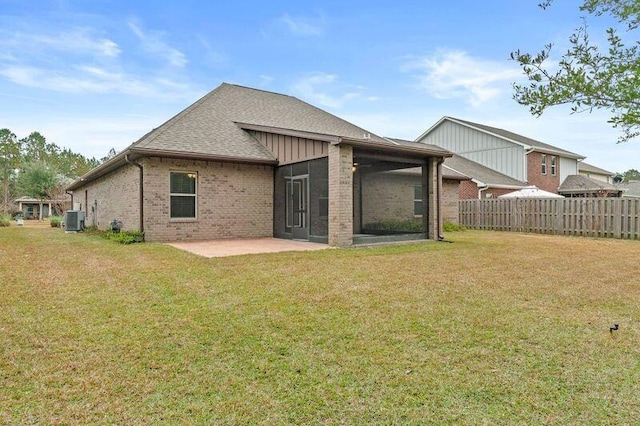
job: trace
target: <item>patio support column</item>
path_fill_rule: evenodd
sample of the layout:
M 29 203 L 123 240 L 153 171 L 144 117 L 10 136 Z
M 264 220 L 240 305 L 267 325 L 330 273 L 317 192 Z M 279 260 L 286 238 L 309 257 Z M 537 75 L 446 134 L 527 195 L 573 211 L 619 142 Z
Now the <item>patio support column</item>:
M 340 247 L 353 246 L 353 147 L 340 144 L 329 144 L 328 164 L 329 196 L 329 213 L 328 234 L 329 245 Z
M 427 239 L 438 240 L 440 232 L 438 211 L 439 193 L 438 158 L 428 158 L 422 166 L 422 186 L 423 208 L 423 229 Z

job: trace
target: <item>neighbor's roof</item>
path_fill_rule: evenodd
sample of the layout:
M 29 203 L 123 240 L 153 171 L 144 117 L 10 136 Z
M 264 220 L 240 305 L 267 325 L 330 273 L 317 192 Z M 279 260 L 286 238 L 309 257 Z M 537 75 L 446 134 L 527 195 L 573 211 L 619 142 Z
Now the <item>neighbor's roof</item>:
M 609 171 L 605 170 L 584 162 L 584 161 L 578 163 L 578 170 L 581 172 L 593 173 L 598 174 L 610 176 L 614 176 L 615 174 Z
M 561 195 L 543 190 L 534 186 L 530 186 L 522 189 L 498 196 L 498 198 L 548 198 L 546 199 L 552 198 L 561 199 L 566 198 Z
M 632 182 L 617 184 L 617 188 L 623 191 L 625 191 L 623 195 L 625 197 L 629 197 L 640 198 L 640 181 L 632 181 Z
M 246 130 L 260 130 L 274 133 L 287 134 L 336 143 L 346 143 L 356 147 L 386 150 L 412 155 L 450 155 L 448 151 L 438 147 L 430 148 L 424 145 L 415 144 L 408 146 L 383 138 L 296 98 L 291 96 L 224 83 L 217 88 L 160 126 L 145 135 L 111 160 L 93 170 L 70 186 L 70 190 L 81 186 L 83 180 L 91 180 L 123 165 L 128 157 L 157 155 L 187 158 L 277 164 L 275 156 Z
M 444 166 L 470 177 L 479 184 L 494 187 L 517 188 L 525 188 L 527 184 L 518 180 L 475 162 L 455 154 L 451 157 L 445 159 Z
M 559 193 L 584 193 L 606 191 L 614 192 L 618 191 L 622 191 L 622 189 L 611 184 L 596 180 L 590 178 L 582 175 L 569 175 L 561 184 L 558 190 Z
M 421 139 L 445 121 L 449 121 L 484 132 L 523 146 L 532 148 L 537 151 L 554 154 L 570 158 L 579 159 L 584 159 L 585 157 L 579 154 L 568 151 L 549 144 L 544 143 L 506 130 L 468 121 L 446 116 L 445 116 L 420 136 L 417 140 Z

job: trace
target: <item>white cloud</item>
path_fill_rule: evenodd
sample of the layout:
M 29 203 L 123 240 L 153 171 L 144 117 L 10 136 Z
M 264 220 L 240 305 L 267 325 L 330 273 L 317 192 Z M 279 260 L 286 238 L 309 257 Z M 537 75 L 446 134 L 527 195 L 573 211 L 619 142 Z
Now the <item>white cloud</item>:
M 294 83 L 292 87 L 293 92 L 311 103 L 332 108 L 341 108 L 345 102 L 360 97 L 360 91 L 353 91 L 353 87 L 347 87 L 337 84 L 338 75 L 332 74 L 317 72 L 301 78 Z
M 69 52 L 75 55 L 84 54 L 88 54 L 100 57 L 116 57 L 120 55 L 122 51 L 117 43 L 107 38 L 93 36 L 89 30 L 80 28 L 76 28 L 54 34 L 46 33 L 40 33 L 4 32 L 0 33 L 1 38 L 0 45 L 7 49 L 14 51 L 14 56 L 52 50 L 60 52 Z
M 474 58 L 462 51 L 440 51 L 433 55 L 411 60 L 403 66 L 403 70 L 410 72 L 416 72 L 420 87 L 434 97 L 440 99 L 462 98 L 472 106 L 477 107 L 490 100 L 502 93 L 511 89 L 511 82 L 521 77 L 521 73 L 516 67 L 510 66 L 505 62 L 486 60 Z
M 317 36 L 322 35 L 323 31 L 322 24 L 324 19 L 313 19 L 298 17 L 292 17 L 287 14 L 285 14 L 278 19 L 279 22 L 284 24 L 291 33 L 298 36 Z
M 145 33 L 135 22 L 129 22 L 129 27 L 133 33 L 137 36 L 142 43 L 143 48 L 150 53 L 158 55 L 167 61 L 171 65 L 175 67 L 182 68 L 186 66 L 188 62 L 186 55 L 177 49 L 172 47 L 162 40 L 162 34 L 157 32 Z
M 98 94 L 119 93 L 129 95 L 163 98 L 192 99 L 195 95 L 194 91 L 189 85 L 173 81 L 165 77 L 149 78 L 142 79 L 130 74 L 109 71 L 95 66 L 81 66 L 65 70 L 54 70 L 32 67 L 8 66 L 0 70 L 0 74 L 12 82 L 27 87 L 44 89 L 63 93 L 80 94 L 86 94 L 91 93 Z

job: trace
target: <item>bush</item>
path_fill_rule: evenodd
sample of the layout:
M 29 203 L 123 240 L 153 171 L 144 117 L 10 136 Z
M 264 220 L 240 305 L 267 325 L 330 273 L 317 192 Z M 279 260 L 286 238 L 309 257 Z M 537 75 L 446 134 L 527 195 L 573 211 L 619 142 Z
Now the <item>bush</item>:
M 0 214 L 0 227 L 9 227 L 12 219 L 10 215 L 8 214 Z
M 51 227 L 60 227 L 62 222 L 62 217 L 57 215 L 54 215 L 49 218 Z
M 144 242 L 144 233 L 139 231 L 129 231 L 115 232 L 110 230 L 103 233 L 102 232 L 102 236 L 107 239 L 117 242 L 121 244 L 130 244 Z
M 466 227 L 463 225 L 461 225 L 449 222 L 445 222 L 443 226 L 443 230 L 444 232 L 448 232 L 465 231 Z

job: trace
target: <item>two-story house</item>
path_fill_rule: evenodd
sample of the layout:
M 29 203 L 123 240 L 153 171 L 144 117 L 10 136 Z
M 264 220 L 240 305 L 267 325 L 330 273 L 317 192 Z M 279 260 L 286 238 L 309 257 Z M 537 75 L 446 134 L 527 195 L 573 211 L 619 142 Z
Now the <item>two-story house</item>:
M 496 171 L 526 185 L 531 185 L 556 194 L 562 182 L 569 176 L 579 174 L 578 163 L 586 157 L 506 130 L 445 116 L 415 140 L 416 142 L 435 145 L 446 149 L 464 158 Z

